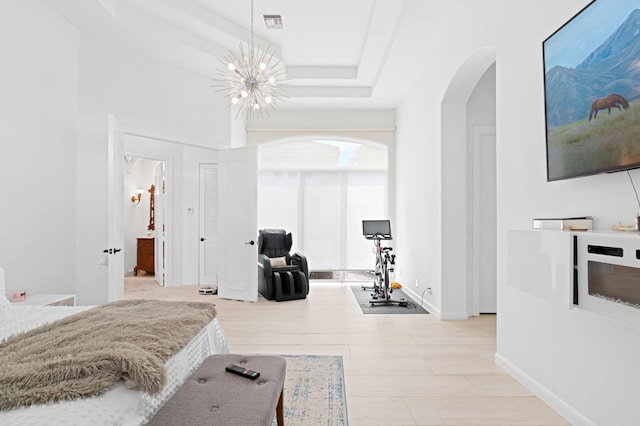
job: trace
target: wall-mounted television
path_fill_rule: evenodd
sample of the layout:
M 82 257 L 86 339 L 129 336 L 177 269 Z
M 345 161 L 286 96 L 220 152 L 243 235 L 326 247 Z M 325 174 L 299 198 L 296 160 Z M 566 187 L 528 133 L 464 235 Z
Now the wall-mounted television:
M 552 181 L 640 167 L 640 2 L 636 0 L 595 0 L 590 3 L 543 42 L 544 83 L 546 134 L 547 180 Z

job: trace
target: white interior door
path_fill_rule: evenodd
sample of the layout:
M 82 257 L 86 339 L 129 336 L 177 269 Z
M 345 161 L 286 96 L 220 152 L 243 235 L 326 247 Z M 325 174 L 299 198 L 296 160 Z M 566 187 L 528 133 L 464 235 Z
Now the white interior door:
M 108 265 L 107 269 L 108 301 L 120 300 L 124 294 L 124 227 L 123 223 L 124 209 L 124 168 L 125 162 L 123 152 L 123 136 L 116 118 L 110 114 L 108 118 L 108 167 L 109 173 L 108 196 L 108 242 L 107 253 Z
M 200 164 L 199 173 L 200 173 L 199 184 L 199 228 L 200 232 L 199 253 L 199 285 L 218 284 L 219 233 L 218 228 L 219 219 L 218 206 L 219 200 L 218 177 L 218 164 Z
M 255 147 L 244 147 L 224 150 L 219 151 L 219 192 L 220 196 L 219 225 L 220 246 L 225 250 L 220 250 L 219 261 L 219 272 L 218 295 L 223 298 L 251 301 L 257 301 L 257 227 L 257 151 Z
M 165 230 L 166 204 L 166 189 L 165 162 L 160 162 L 156 165 L 155 172 L 154 221 L 155 226 L 154 235 L 154 259 L 155 281 L 161 286 L 165 286 L 166 276 Z
M 482 313 L 496 313 L 497 309 L 496 224 L 496 141 L 495 126 L 489 125 L 474 126 L 473 145 L 473 238 L 473 304 L 472 315 L 478 315 Z

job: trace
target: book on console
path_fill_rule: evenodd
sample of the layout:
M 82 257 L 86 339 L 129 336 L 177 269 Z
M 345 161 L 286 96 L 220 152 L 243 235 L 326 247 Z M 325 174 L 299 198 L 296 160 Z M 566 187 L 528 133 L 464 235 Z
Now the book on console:
M 593 221 L 592 217 L 586 216 L 584 217 L 560 218 L 549 218 L 533 219 L 533 229 L 539 229 L 564 230 L 591 230 L 593 227 Z

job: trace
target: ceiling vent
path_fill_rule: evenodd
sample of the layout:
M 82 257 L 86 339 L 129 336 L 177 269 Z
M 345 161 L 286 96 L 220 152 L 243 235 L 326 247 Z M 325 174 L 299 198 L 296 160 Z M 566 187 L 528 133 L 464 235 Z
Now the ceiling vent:
M 266 28 L 269 29 L 283 29 L 283 22 L 282 15 L 278 14 L 264 14 L 263 17 L 264 23 Z

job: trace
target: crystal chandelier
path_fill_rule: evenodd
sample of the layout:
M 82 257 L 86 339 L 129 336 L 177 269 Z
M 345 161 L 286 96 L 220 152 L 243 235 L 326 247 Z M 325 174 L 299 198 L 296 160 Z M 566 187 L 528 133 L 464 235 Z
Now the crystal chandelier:
M 253 17 L 254 13 L 253 0 L 251 0 L 251 26 L 250 41 L 246 48 L 240 43 L 239 56 L 230 51 L 227 56 L 219 60 L 225 67 L 217 70 L 220 77 L 217 81 L 224 83 L 224 90 L 231 103 L 238 106 L 238 114 L 245 109 L 247 118 L 254 116 L 264 117 L 271 110 L 275 110 L 278 103 L 282 101 L 284 97 L 279 91 L 281 84 L 285 79 L 286 70 L 282 61 L 274 56 L 275 52 L 269 49 L 261 49 L 255 46 L 254 41 Z

